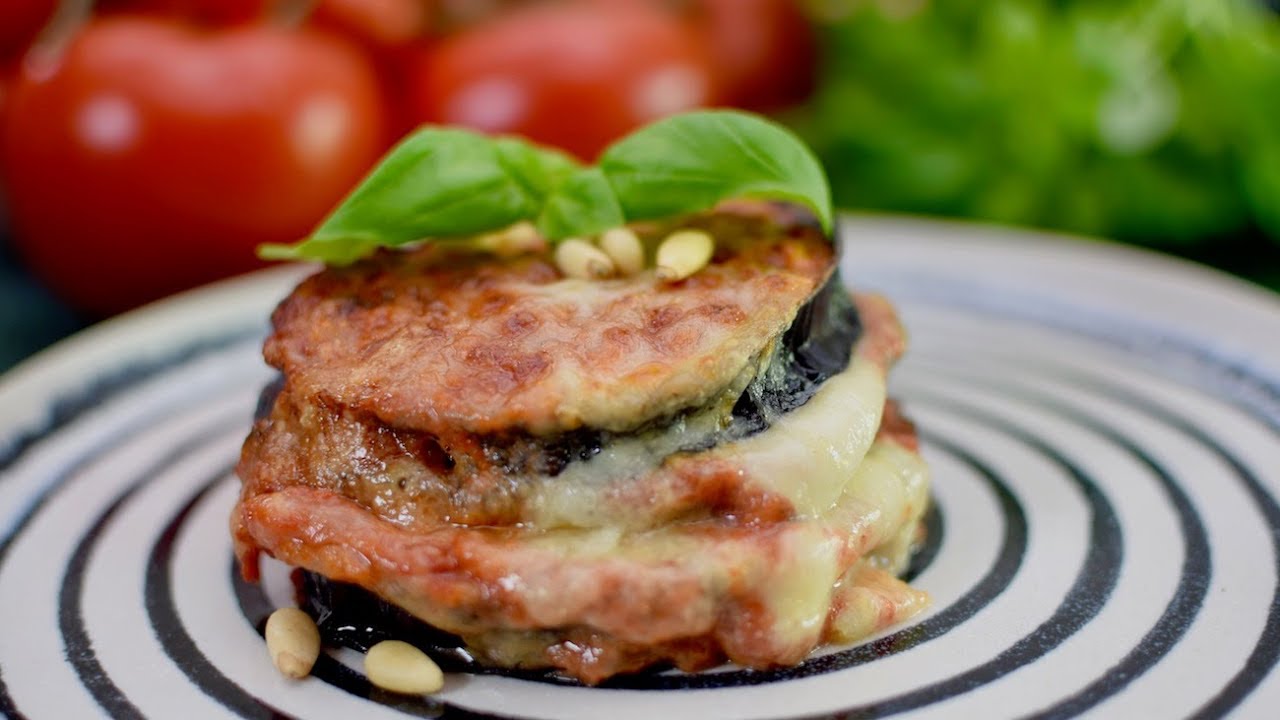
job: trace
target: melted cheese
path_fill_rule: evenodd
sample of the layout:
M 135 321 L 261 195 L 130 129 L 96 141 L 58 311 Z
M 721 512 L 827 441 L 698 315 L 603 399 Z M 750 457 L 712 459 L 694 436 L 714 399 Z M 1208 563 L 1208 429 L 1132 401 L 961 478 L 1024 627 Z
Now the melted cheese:
M 845 488 L 838 502 L 821 520 L 805 524 L 806 530 L 795 534 L 796 542 L 767 588 L 767 603 L 776 618 L 772 631 L 783 647 L 805 643 L 820 634 L 832 605 L 833 588 L 837 579 L 848 570 L 848 557 L 888 558 L 896 565 L 905 564 L 911 547 L 898 542 L 903 535 L 915 536 L 920 518 L 928 502 L 929 472 L 919 455 L 890 442 L 879 442 L 873 445 Z M 839 642 L 856 640 L 852 627 L 880 627 L 876 617 L 862 617 L 863 608 L 846 608 L 842 620 L 845 625 Z M 837 538 L 844 541 L 843 553 L 835 551 L 830 542 Z M 816 531 L 819 537 L 804 537 Z
M 741 469 L 744 481 L 759 490 L 781 496 L 790 502 L 801 517 L 818 516 L 834 504 L 876 437 L 886 396 L 883 368 L 856 354 L 847 369 L 829 379 L 805 405 L 775 419 L 772 426 L 759 434 L 700 453 L 680 456 L 681 462 L 726 462 Z M 664 470 L 662 466 L 677 449 L 706 434 L 711 417 L 694 416 L 665 428 L 662 432 L 615 440 L 591 460 L 571 464 L 560 476 L 535 484 L 526 499 L 530 526 L 547 528 L 620 526 L 641 527 L 650 524 L 641 507 L 616 500 L 619 486 Z M 662 492 L 662 483 L 651 482 L 654 492 Z
M 883 370 L 863 357 L 855 356 L 846 370 L 829 379 L 807 404 L 781 417 L 767 431 L 711 452 L 741 464 L 762 488 L 787 498 L 802 516 L 820 515 L 835 502 L 870 448 L 879 428 L 886 394 Z
M 830 528 L 815 524 L 797 529 L 787 535 L 776 567 L 761 592 L 763 603 L 772 619 L 772 626 L 768 629 L 775 655 L 800 660 L 821 641 L 830 609 L 833 588 L 843 569 L 841 560 L 843 539 Z
M 636 576 L 667 572 L 684 582 L 692 580 L 702 586 L 698 603 L 685 607 L 686 621 L 672 625 L 672 635 L 642 638 L 648 643 L 711 631 L 724 604 L 754 597 L 770 622 L 752 636 L 753 652 L 739 661 L 773 658 L 772 662 L 798 662 L 822 641 L 850 642 L 909 616 L 927 604 L 927 595 L 909 588 L 881 568 L 884 564 L 903 565 L 910 549 L 901 539 L 914 536 L 928 500 L 929 472 L 919 455 L 888 441 L 875 443 L 845 485 L 837 501 L 818 517 L 787 523 L 771 541 L 749 536 L 735 539 L 705 534 L 695 527 L 677 525 L 638 532 L 620 532 L 615 529 L 565 529 L 531 533 L 522 544 L 538 556 L 556 558 L 548 563 L 531 563 L 527 556 L 511 569 L 507 586 L 539 620 L 553 627 L 576 612 L 561 575 L 548 567 L 587 567 L 601 563 L 620 565 Z M 520 633 L 512 633 L 503 640 L 495 635 L 485 639 L 488 649 L 501 655 L 518 654 L 517 645 L 538 646 L 522 642 Z M 430 618 L 448 629 L 451 617 Z
M 720 394 L 763 349 L 789 327 L 798 310 L 832 271 L 833 246 L 816 232 L 742 218 L 736 227 L 717 234 L 720 251 L 712 264 L 680 283 L 662 283 L 652 271 L 606 281 L 562 279 L 547 257 L 524 257 L 502 261 L 451 256 L 447 247 L 432 244 L 408 253 L 385 253 L 347 268 L 326 270 L 302 283 L 273 315 L 275 330 L 264 347 L 265 358 L 289 377 L 289 393 L 374 416 L 388 426 L 446 436 L 456 433 L 492 434 L 519 430 L 544 437 L 584 427 L 624 433 L 678 411 L 699 406 Z
M 676 523 L 649 530 L 579 529 L 502 531 L 446 526 L 425 534 L 411 532 L 370 516 L 364 509 L 330 491 L 296 487 L 257 495 L 241 503 L 239 533 L 286 562 L 306 567 L 339 581 L 358 583 L 434 625 L 465 637 L 519 637 L 499 631 L 532 631 L 544 639 L 568 628 L 588 628 L 625 643 L 649 644 L 712 637 L 732 660 L 759 668 L 799 661 L 824 638 L 845 639 L 905 616 L 920 596 L 886 580 L 883 571 L 866 562 L 869 593 L 853 592 L 865 577 L 845 573 L 870 555 L 900 563 L 897 544 L 905 529 L 914 529 L 925 506 L 928 472 L 919 456 L 886 439 L 873 445 L 834 505 L 818 517 L 747 527 L 700 522 Z M 299 543 L 300 528 L 322 528 L 323 542 Z M 547 658 L 529 657 L 528 664 L 539 667 Z M 523 652 L 512 645 L 508 660 Z

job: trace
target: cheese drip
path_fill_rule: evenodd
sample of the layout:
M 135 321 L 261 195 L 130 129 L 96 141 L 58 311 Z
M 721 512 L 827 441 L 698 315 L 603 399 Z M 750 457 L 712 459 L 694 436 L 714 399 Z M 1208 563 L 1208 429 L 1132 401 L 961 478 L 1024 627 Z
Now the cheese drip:
M 678 454 L 692 429 L 686 421 L 670 425 L 664 433 L 617 439 L 590 460 L 571 464 L 557 477 L 533 484 L 526 499 L 530 525 L 537 527 L 635 527 L 649 521 L 635 506 L 620 502 L 629 480 L 650 473 L 672 472 L 671 466 L 682 458 L 711 462 L 725 461 L 741 468 L 754 487 L 787 499 L 801 516 L 816 516 L 835 502 L 876 437 L 886 396 L 884 371 L 872 361 L 855 356 L 846 369 L 827 380 L 806 404 L 774 419 L 769 430 L 695 454 Z
M 450 661 L 450 670 L 476 669 L 472 656 L 506 667 L 537 668 L 547 666 L 546 648 L 560 641 L 565 628 L 592 616 L 592 608 L 576 604 L 598 594 L 574 592 L 612 572 L 618 583 L 618 602 L 629 602 L 648 593 L 656 598 L 671 588 L 652 586 L 659 577 L 697 587 L 695 603 L 642 605 L 648 622 L 601 623 L 596 630 L 626 642 L 652 643 L 716 635 L 730 660 L 759 668 L 798 662 L 822 642 L 852 642 L 915 613 L 926 605 L 928 596 L 905 585 L 885 571 L 904 566 L 922 515 L 928 504 L 929 472 L 919 455 L 887 440 L 874 443 L 834 504 L 817 517 L 784 523 L 768 534 L 714 535 L 697 526 L 677 525 L 631 532 L 608 529 L 523 530 L 518 543 L 491 557 L 489 571 L 500 574 L 504 602 L 514 608 L 511 624 L 478 622 L 466 607 L 448 608 L 423 602 L 415 585 L 432 581 L 411 565 L 399 569 L 406 576 L 370 587 L 395 605 L 389 605 L 352 586 L 310 576 L 305 591 L 327 637 L 360 647 L 386 633 L 409 638 Z M 755 608 L 750 632 L 735 631 L 736 606 Z M 373 540 L 358 532 L 347 539 L 360 550 Z M 351 628 L 367 626 L 370 638 L 351 634 Z M 455 652 L 458 642 L 466 645 L 471 654 Z M 278 550 L 289 561 L 290 546 Z M 439 631 L 417 623 L 424 620 Z
M 681 609 L 689 617 L 674 625 L 691 634 L 711 631 L 724 604 L 756 598 L 771 622 L 755 640 L 755 651 L 773 658 L 788 657 L 796 663 L 823 640 L 838 580 L 863 559 L 896 566 L 906 561 L 908 547 L 896 541 L 906 532 L 914 534 L 928 502 L 929 472 L 919 455 L 887 441 L 875 443 L 847 480 L 834 503 L 814 517 L 785 524 L 776 538 L 777 552 L 763 557 L 752 540 L 738 542 L 708 537 L 696 529 L 677 525 L 636 532 L 621 532 L 613 528 L 589 530 L 557 530 L 527 535 L 526 546 L 531 553 L 553 555 L 555 566 L 590 567 L 599 563 L 620 563 L 649 568 L 678 567 L 682 576 L 696 576 L 704 589 L 700 605 Z M 535 605 L 562 592 L 555 573 L 529 572 L 511 566 L 510 583 Z M 877 618 L 858 617 L 859 607 L 846 608 L 840 618 L 841 641 L 853 640 L 851 628 L 878 628 Z M 553 627 L 562 606 L 558 604 L 538 619 Z M 449 627 L 456 617 L 432 617 L 433 624 Z M 672 638 L 633 638 L 649 642 Z M 750 664 L 754 658 L 740 657 Z

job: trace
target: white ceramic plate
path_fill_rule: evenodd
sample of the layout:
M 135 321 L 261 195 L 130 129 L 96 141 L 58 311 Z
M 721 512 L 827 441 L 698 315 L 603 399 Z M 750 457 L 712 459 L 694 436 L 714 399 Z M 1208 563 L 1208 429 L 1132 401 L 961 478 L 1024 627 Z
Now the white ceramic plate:
M 1280 333 L 1277 298 L 1202 269 L 1125 249 L 982 227 L 856 218 L 847 222 L 846 276 L 856 288 L 882 290 L 898 301 L 914 343 L 891 383 L 921 427 L 936 481 L 932 540 L 913 571 L 936 601 L 928 612 L 857 647 L 836 648 L 786 672 L 655 676 L 601 689 L 492 676 L 451 676 L 439 700 L 397 699 L 371 691 L 352 652 L 335 653 L 305 682 L 284 681 L 271 667 L 257 628 L 271 607 L 291 603 L 285 568 L 271 564 L 261 588 L 236 581 L 226 520 L 238 484 L 231 472 L 261 385 L 271 377 L 257 354 L 269 311 L 300 275 L 288 268 L 200 290 L 93 329 L 29 361 L 0 382 L 0 710 L 15 718 L 151 717 L 155 718 L 306 717 L 754 718 L 1075 716 L 1275 718 L 1280 707 Z

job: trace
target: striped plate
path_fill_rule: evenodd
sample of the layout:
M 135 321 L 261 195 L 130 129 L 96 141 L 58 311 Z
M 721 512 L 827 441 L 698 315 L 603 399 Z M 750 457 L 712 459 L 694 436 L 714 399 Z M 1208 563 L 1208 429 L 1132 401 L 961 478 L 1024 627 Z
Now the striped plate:
M 931 540 L 911 571 L 935 601 L 926 614 L 855 647 L 834 648 L 788 671 L 658 675 L 597 689 L 489 675 L 450 677 L 438 699 L 396 698 L 371 689 L 350 651 L 325 656 L 308 681 L 286 682 L 271 668 L 259 632 L 272 607 L 291 603 L 286 568 L 269 563 L 261 587 L 240 583 L 232 565 L 226 518 L 238 485 L 231 471 L 260 387 L 270 376 L 257 354 L 269 310 L 300 275 L 293 267 L 263 273 L 182 296 L 83 333 L 11 372 L 0 384 L 0 711 L 12 717 L 305 718 L 766 718 L 1074 716 L 1275 718 L 1280 715 L 1280 441 L 1280 302 L 1204 269 L 1125 249 L 980 227 L 898 220 L 848 219 L 846 272 L 856 287 L 886 291 L 902 309 L 915 344 L 893 378 L 894 389 L 921 427 L 936 484 Z

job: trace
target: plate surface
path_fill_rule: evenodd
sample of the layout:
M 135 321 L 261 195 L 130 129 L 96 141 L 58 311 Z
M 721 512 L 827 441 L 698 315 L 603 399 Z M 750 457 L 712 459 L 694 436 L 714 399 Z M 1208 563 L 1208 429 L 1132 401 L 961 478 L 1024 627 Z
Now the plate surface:
M 399 699 L 370 690 L 354 652 L 329 655 L 306 682 L 285 681 L 272 669 L 257 628 L 272 607 L 291 603 L 286 568 L 270 563 L 261 587 L 237 581 L 226 523 L 237 486 L 232 470 L 261 385 L 271 377 L 258 351 L 270 309 L 301 275 L 290 267 L 199 290 L 92 329 L 29 361 L 0 380 L 0 711 L 13 717 L 351 718 L 442 717 L 610 718 L 1047 717 L 1274 717 L 1280 699 L 1280 311 L 1276 297 L 1203 269 L 1127 249 L 970 225 L 856 217 L 847 221 L 845 272 L 852 286 L 890 294 L 904 315 L 914 343 L 890 383 L 920 427 L 934 475 L 933 537 L 914 571 L 935 602 L 925 614 L 853 648 L 834 648 L 786 672 L 669 675 L 597 689 L 492 676 L 452 676 L 437 700 Z

